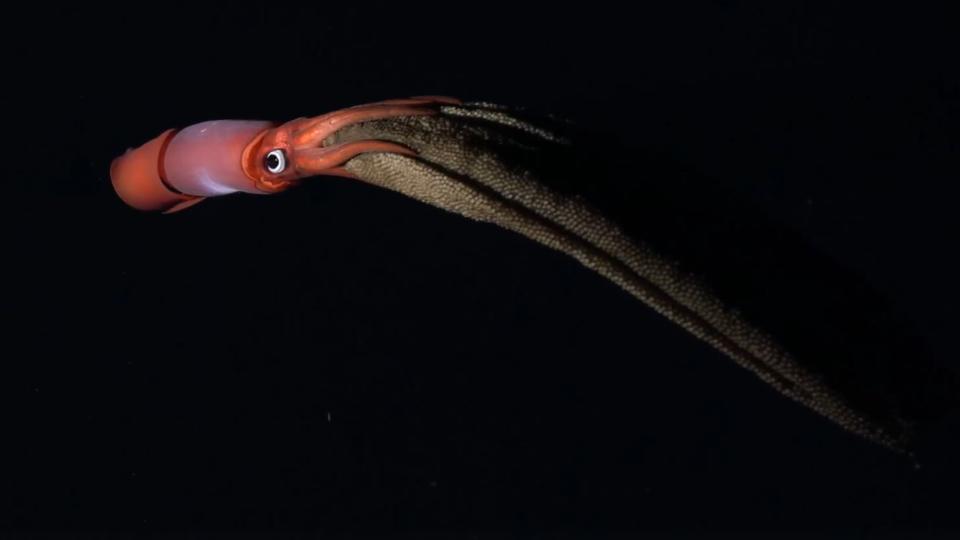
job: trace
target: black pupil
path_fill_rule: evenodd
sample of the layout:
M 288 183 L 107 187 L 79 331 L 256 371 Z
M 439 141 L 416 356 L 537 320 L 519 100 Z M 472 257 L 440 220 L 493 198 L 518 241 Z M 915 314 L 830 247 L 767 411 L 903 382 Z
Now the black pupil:
M 271 170 L 275 169 L 279 166 L 280 162 L 279 157 L 274 153 L 270 153 L 272 154 L 267 155 L 265 161 L 267 168 Z

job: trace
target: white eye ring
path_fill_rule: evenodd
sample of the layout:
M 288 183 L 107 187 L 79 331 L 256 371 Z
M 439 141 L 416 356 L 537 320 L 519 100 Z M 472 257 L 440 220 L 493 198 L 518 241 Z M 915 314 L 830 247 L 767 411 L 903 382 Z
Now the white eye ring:
M 275 174 L 283 172 L 286 167 L 286 158 L 282 149 L 275 149 L 267 154 L 264 159 L 264 165 L 269 172 Z

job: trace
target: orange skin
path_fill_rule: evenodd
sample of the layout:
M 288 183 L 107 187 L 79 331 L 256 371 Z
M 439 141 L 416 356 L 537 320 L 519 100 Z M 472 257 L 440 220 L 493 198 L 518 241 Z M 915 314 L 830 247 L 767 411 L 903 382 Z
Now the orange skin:
M 356 155 L 368 152 L 389 152 L 406 155 L 415 155 L 414 151 L 400 144 L 377 140 L 362 140 L 324 147 L 323 141 L 336 131 L 347 126 L 367 121 L 404 116 L 424 116 L 437 114 L 437 105 L 462 103 L 455 98 L 431 96 L 413 98 L 389 100 L 353 107 L 311 118 L 299 118 L 263 132 L 248 144 L 243 153 L 241 166 L 244 172 L 261 191 L 273 193 L 285 190 L 304 178 L 321 175 L 356 178 L 342 166 Z M 283 151 L 289 165 L 280 173 L 269 172 L 265 164 L 266 156 L 275 150 Z

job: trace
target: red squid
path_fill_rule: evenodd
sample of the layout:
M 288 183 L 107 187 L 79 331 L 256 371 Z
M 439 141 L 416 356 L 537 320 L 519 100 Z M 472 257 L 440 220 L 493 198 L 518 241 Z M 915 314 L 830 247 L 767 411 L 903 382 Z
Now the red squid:
M 110 170 L 112 184 L 120 198 L 130 206 L 142 210 L 170 213 L 185 209 L 209 197 L 241 192 L 256 194 L 271 194 L 285 190 L 305 178 L 321 175 L 353 177 L 342 165 L 358 154 L 369 152 L 388 152 L 411 155 L 415 152 L 401 144 L 378 140 L 363 140 L 331 145 L 325 145 L 325 139 L 341 128 L 361 122 L 401 116 L 420 116 L 436 114 L 440 105 L 461 103 L 453 97 L 424 96 L 405 99 L 388 100 L 349 108 L 310 118 L 298 118 L 280 125 L 268 121 L 224 120 L 207 121 L 181 129 L 170 129 L 136 149 L 131 149 L 113 161 Z

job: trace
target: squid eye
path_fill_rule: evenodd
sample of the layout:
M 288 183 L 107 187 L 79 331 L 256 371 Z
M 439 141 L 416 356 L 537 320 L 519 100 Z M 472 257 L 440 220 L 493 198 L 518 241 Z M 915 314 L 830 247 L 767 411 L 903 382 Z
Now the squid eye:
M 264 159 L 264 165 L 269 172 L 276 174 L 283 172 L 286 167 L 286 158 L 282 149 L 275 149 L 267 154 Z

